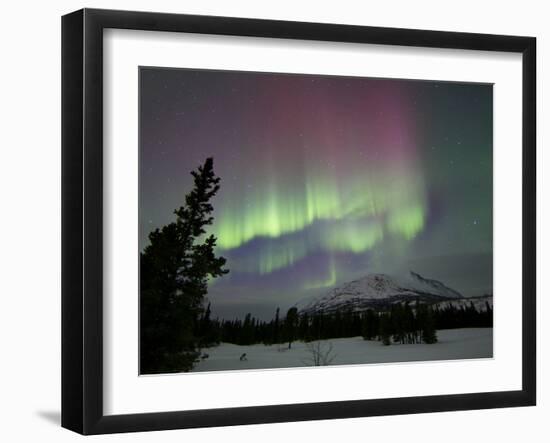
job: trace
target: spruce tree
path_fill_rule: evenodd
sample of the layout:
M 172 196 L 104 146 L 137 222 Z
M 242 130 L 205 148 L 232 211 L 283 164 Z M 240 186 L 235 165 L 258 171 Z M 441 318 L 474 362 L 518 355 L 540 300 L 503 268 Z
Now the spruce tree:
M 285 321 L 285 332 L 288 343 L 288 349 L 291 349 L 291 343 L 295 340 L 296 336 L 296 332 L 298 324 L 298 311 L 296 307 L 293 307 L 288 310 L 287 315 Z
M 200 323 L 200 327 L 198 333 L 199 337 L 201 337 L 201 346 L 209 346 L 216 343 L 217 341 L 215 326 L 211 319 L 211 305 L 212 304 L 208 303 L 207 307 L 201 319 Z
M 422 338 L 424 343 L 429 344 L 433 344 L 437 342 L 437 338 L 433 313 L 431 306 L 427 306 L 424 312 L 424 315 L 422 329 Z
M 215 278 L 227 273 L 224 267 L 226 259 L 215 255 L 216 238 L 212 235 L 206 237 L 206 227 L 213 222 L 211 200 L 219 189 L 220 179 L 214 175 L 212 158 L 208 158 L 196 171 L 192 171 L 194 186 L 192 190 L 185 198 L 185 204 L 175 211 L 176 221 L 151 232 L 149 236 L 150 243 L 144 250 L 140 257 L 140 373 L 153 373 L 187 371 L 192 368 L 200 349 L 200 337 L 197 337 L 197 325 L 201 316 L 209 278 Z
M 280 342 L 280 330 L 279 332 L 280 326 L 280 322 L 279 318 L 280 308 L 278 307 L 277 306 L 275 318 L 273 326 L 273 343 L 275 343 L 276 344 Z
M 380 317 L 379 325 L 379 329 L 380 339 L 384 345 L 391 345 L 391 320 L 389 314 L 383 313 Z
M 362 316 L 361 334 L 365 340 L 371 340 L 377 335 L 378 327 L 378 317 L 372 309 L 368 309 Z
M 309 317 L 307 313 L 305 313 L 299 317 L 299 330 L 298 334 L 300 339 L 304 341 L 310 341 L 310 330 Z

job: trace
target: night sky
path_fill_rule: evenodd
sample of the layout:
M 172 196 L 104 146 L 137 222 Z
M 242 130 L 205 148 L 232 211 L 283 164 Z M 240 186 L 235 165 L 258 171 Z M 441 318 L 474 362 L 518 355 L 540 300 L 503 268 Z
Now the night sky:
M 218 253 L 228 259 L 229 274 L 211 282 L 208 295 L 214 314 L 226 318 L 243 317 L 248 312 L 268 320 L 278 306 L 284 311 L 297 301 L 328 292 L 334 286 L 377 271 L 399 276 L 411 270 L 441 281 L 468 296 L 492 292 L 492 85 L 482 84 L 309 75 L 300 75 L 178 69 L 140 68 L 140 245 L 140 251 L 148 244 L 148 232 L 174 220 L 173 210 L 183 204 L 185 194 L 191 189 L 192 179 L 189 173 L 210 156 L 214 158 L 214 170 L 221 179 L 221 188 L 213 202 L 215 221 L 210 231 L 218 237 Z

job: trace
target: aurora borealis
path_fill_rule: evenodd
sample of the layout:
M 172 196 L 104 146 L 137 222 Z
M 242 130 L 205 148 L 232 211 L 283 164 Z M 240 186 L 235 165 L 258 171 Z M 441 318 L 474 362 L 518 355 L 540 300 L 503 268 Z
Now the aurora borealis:
M 413 269 L 444 280 L 469 296 L 492 290 L 492 85 L 308 75 L 298 75 L 176 69 L 140 68 L 140 250 L 146 245 L 148 232 L 173 220 L 173 210 L 180 205 L 191 186 L 190 172 L 211 155 L 216 174 L 222 178 L 220 191 L 213 202 L 215 221 L 211 230 L 218 238 L 218 253 L 228 259 L 229 274 L 210 283 L 209 296 L 218 315 L 242 317 L 247 311 L 269 318 L 277 305 L 284 309 L 303 298 L 317 295 L 331 287 L 372 272 L 396 272 Z

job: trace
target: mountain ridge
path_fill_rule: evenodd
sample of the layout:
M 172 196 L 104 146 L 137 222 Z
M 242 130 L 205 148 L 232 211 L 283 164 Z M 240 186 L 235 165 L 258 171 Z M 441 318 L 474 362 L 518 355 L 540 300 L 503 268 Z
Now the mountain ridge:
M 443 303 L 447 301 L 456 301 L 466 299 L 462 294 L 437 280 L 426 278 L 411 270 L 405 278 L 398 278 L 382 273 L 373 273 L 343 284 L 332 289 L 325 294 L 311 300 L 300 307 L 300 302 L 296 305 L 301 313 L 311 314 L 316 313 L 329 313 L 342 310 L 363 311 L 367 309 L 384 309 L 396 303 L 418 301 L 422 303 Z

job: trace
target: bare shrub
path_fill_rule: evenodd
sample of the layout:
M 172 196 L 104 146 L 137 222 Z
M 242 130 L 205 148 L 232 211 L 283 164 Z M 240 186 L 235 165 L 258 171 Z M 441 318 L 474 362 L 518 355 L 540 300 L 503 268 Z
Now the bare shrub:
M 308 353 L 309 357 L 305 362 L 307 364 L 313 366 L 326 366 L 332 363 L 336 356 L 333 352 L 333 346 L 332 342 L 316 341 L 306 343 L 306 349 Z

